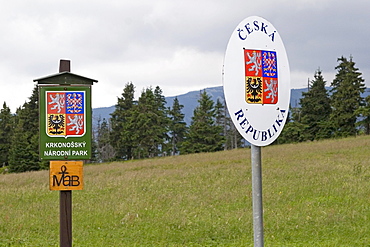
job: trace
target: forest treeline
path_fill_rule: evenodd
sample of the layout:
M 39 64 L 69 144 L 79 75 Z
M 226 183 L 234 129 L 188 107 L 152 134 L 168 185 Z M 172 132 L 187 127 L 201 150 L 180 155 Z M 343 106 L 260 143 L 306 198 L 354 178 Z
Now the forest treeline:
M 184 106 L 175 98 L 172 106 L 167 108 L 165 98 L 160 87 L 142 89 L 139 99 L 134 99 L 135 85 L 131 82 L 125 85 L 110 119 L 99 119 L 93 135 L 93 159 L 89 162 L 99 162 L 151 158 L 161 156 L 177 155 L 204 152 L 212 152 L 248 146 L 234 127 L 229 117 L 223 100 L 218 99 L 215 103 L 205 90 L 199 92 L 198 106 L 194 110 L 190 125 L 186 124 L 182 110 Z M 362 74 L 356 67 L 352 57 L 348 59 L 342 56 L 337 60 L 339 64 L 335 67 L 336 75 L 330 86 L 330 92 L 326 88 L 326 82 L 320 69 L 315 71 L 313 80 L 309 82 L 309 90 L 302 93 L 299 107 L 291 108 L 287 122 L 281 134 L 274 144 L 290 143 L 351 136 L 370 133 L 370 96 L 364 98 L 360 96 L 366 90 Z M 0 157 L 1 171 L 20 172 L 46 169 L 48 164 L 39 160 L 38 148 L 39 140 L 39 109 L 38 88 L 35 87 L 30 98 L 12 114 L 5 101 L 0 112 Z

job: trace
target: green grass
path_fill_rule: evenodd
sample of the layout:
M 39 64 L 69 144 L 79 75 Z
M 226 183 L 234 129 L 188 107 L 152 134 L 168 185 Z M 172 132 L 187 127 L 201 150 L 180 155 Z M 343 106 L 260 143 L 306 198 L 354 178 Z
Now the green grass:
M 73 246 L 253 246 L 253 237 L 250 153 L 249 148 L 230 151 L 161 158 L 156 159 L 84 166 L 85 190 L 73 192 Z M 290 145 L 269 146 L 262 149 L 264 221 L 265 237 L 265 246 L 370 246 L 370 136 Z M 0 246 L 59 246 L 59 191 L 49 191 L 48 171 L 42 171 L 19 174 L 0 175 Z

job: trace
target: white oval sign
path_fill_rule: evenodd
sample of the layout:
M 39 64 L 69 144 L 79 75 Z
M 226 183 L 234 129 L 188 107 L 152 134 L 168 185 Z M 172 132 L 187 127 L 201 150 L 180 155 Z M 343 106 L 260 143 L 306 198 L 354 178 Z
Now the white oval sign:
M 290 70 L 285 48 L 279 34 L 272 24 L 261 17 L 253 16 L 245 19 L 236 27 L 232 34 L 227 46 L 224 62 L 224 68 L 223 85 L 226 103 L 232 120 L 239 132 L 247 141 L 256 146 L 265 146 L 271 144 L 280 134 L 286 121 L 288 114 L 290 98 Z

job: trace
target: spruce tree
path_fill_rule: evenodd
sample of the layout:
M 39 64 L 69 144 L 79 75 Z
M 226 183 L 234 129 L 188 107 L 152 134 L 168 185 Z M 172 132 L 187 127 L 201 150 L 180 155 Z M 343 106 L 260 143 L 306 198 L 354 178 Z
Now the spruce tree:
M 215 114 L 216 118 L 215 119 L 216 125 L 221 126 L 223 128 L 225 125 L 225 108 L 223 104 L 219 98 L 216 100 L 215 109 Z M 224 134 L 223 132 L 222 134 Z
M 156 144 L 158 152 L 158 154 L 153 154 L 156 156 L 160 153 L 165 153 L 166 149 L 166 145 L 169 139 L 169 138 L 168 134 L 169 130 L 170 119 L 168 115 L 168 109 L 166 106 L 166 102 L 162 89 L 158 86 L 156 86 L 155 90 L 154 88 L 155 107 L 154 111 L 156 112 L 156 119 L 154 123 L 154 125 L 156 129 L 156 137 L 157 139 Z
M 132 109 L 132 113 L 129 119 L 130 124 L 133 128 L 131 134 L 132 142 L 133 146 L 132 151 L 132 159 L 139 159 L 149 157 L 147 145 L 152 145 L 148 143 L 146 143 L 146 137 L 149 133 L 146 132 L 145 129 L 150 129 L 150 121 L 147 115 L 147 112 L 151 111 L 152 108 L 150 107 L 154 105 L 154 97 L 151 92 L 151 99 L 146 99 L 147 93 L 143 90 L 138 100 L 137 104 Z M 151 102 L 151 106 L 147 104 L 147 101 Z
M 226 150 L 227 150 L 226 139 L 227 141 L 227 130 L 228 126 L 227 125 L 226 112 L 226 108 L 219 98 L 216 100 L 215 107 L 215 113 L 216 117 L 215 120 L 216 126 L 219 126 L 221 131 L 220 134 L 223 138 L 224 142 L 223 145 L 223 149 Z
M 111 146 L 110 141 L 110 128 L 108 123 L 106 119 L 104 117 L 102 121 L 98 120 L 98 127 L 96 139 L 97 156 L 97 160 L 101 162 L 109 161 L 113 159 L 115 156 L 115 151 L 113 147 Z
M 364 105 L 360 106 L 355 112 L 356 115 L 360 116 L 360 120 L 356 123 L 356 126 L 360 126 L 364 131 L 365 134 L 368 135 L 370 134 L 370 95 L 365 98 L 365 100 Z
M 38 89 L 39 88 L 35 87 L 32 94 L 28 102 L 24 103 L 22 107 L 17 109 L 16 116 L 16 124 L 12 140 L 12 144 L 10 150 L 9 163 L 9 167 L 11 172 L 21 172 L 38 170 L 46 168 L 46 164 L 39 161 L 39 108 Z
M 361 96 L 365 89 L 364 80 L 361 76 L 362 75 L 355 66 L 355 61 L 354 63 L 351 56 L 349 60 L 343 56 L 338 59 L 339 65 L 335 67 L 337 73 L 331 85 L 333 87 L 331 99 L 332 111 L 330 118 L 331 121 L 335 130 L 335 136 L 344 137 L 357 134 L 356 123 L 358 115 L 356 111 L 363 103 L 363 99 Z
M 133 144 L 132 133 L 134 130 L 130 119 L 133 113 L 133 109 L 136 103 L 134 100 L 135 87 L 131 82 L 126 84 L 123 90 L 122 97 L 119 97 L 114 111 L 111 115 L 111 132 L 110 136 L 111 144 L 115 151 L 116 159 L 132 159 L 132 154 Z
M 301 142 L 305 141 L 309 139 L 309 136 L 306 130 L 307 130 L 309 126 L 305 124 L 302 123 L 302 119 L 301 108 L 297 107 L 292 108 L 291 106 L 290 109 L 287 121 L 281 133 L 278 138 L 274 143 L 280 144 L 289 143 L 294 143 Z
M 225 118 L 224 123 L 225 125 L 224 130 L 225 134 L 224 136 L 225 140 L 224 149 L 225 150 L 237 149 L 238 147 L 242 147 L 245 139 L 240 135 L 239 131 L 238 131 L 233 123 L 228 111 L 227 108 L 226 104 L 224 105 L 225 109 L 224 108 Z
M 185 116 L 182 112 L 182 110 L 184 106 L 180 104 L 178 99 L 179 98 L 175 97 L 172 107 L 169 111 L 170 122 L 169 126 L 170 140 L 170 151 L 171 155 L 175 155 L 179 150 L 184 139 L 185 135 L 187 131 L 187 127 L 185 122 L 184 120 L 184 116 Z
M 9 162 L 9 151 L 11 146 L 11 142 L 13 133 L 14 125 L 14 118 L 12 114 L 11 113 L 10 109 L 4 101 L 3 106 L 3 107 L 0 111 L 0 167 L 5 166 L 7 166 Z
M 307 126 L 306 130 L 305 128 L 307 138 L 311 140 L 318 139 L 329 138 L 331 134 L 328 129 L 322 127 L 328 124 L 329 117 L 331 113 L 330 99 L 327 91 L 325 87 L 326 82 L 323 77 L 322 72 L 319 68 L 315 73 L 314 78 L 310 83 L 309 91 L 302 93 L 302 97 L 300 100 L 301 109 L 300 107 L 301 123 Z
M 130 121 L 135 127 L 132 134 L 135 146 L 134 153 L 134 158 L 149 158 L 159 156 L 164 150 L 164 146 L 168 137 L 167 137 L 169 118 L 168 120 L 167 111 L 165 105 L 166 102 L 162 94 L 162 90 L 158 87 L 153 92 L 152 88 L 148 88 L 142 91 L 141 95 L 138 100 L 138 104 L 134 109 L 134 113 Z
M 194 110 L 191 124 L 189 128 L 189 131 L 183 144 L 181 149 L 181 153 L 189 153 L 210 152 L 219 151 L 223 149 L 223 143 L 224 139 L 222 135 L 222 127 L 216 124 L 216 113 L 214 103 L 210 97 L 205 90 L 200 94 L 199 104 Z

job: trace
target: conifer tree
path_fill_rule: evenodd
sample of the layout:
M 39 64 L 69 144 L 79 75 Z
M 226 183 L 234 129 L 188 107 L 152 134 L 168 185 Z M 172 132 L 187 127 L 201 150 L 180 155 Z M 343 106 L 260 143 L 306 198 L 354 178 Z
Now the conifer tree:
M 132 109 L 132 113 L 129 119 L 129 121 L 133 128 L 131 134 L 133 148 L 132 149 L 132 159 L 138 159 L 145 158 L 149 156 L 147 145 L 152 145 L 146 142 L 146 135 L 148 135 L 150 131 L 150 121 L 147 115 L 147 112 L 151 111 L 152 107 L 154 104 L 154 96 L 151 90 L 149 95 L 148 89 L 142 91 L 141 95 L 138 100 L 137 104 Z M 149 131 L 145 133 L 145 129 L 149 129 Z M 151 98 L 149 100 L 147 96 Z
M 355 124 L 358 126 L 359 126 L 364 129 L 364 133 L 369 136 L 370 132 L 370 95 L 365 98 L 365 102 L 364 105 L 360 106 L 355 112 L 356 115 L 360 116 L 360 120 Z
M 277 139 L 274 143 L 280 144 L 289 143 L 294 143 L 301 142 L 305 141 L 309 139 L 306 129 L 308 129 L 308 125 L 302 123 L 302 119 L 301 108 L 297 107 L 290 107 L 290 109 L 288 117 L 285 125 L 281 133 Z
M 35 87 L 32 94 L 28 102 L 24 103 L 22 107 L 17 109 L 16 118 L 16 124 L 12 140 L 12 144 L 10 150 L 9 163 L 9 167 L 11 172 L 21 172 L 39 170 L 47 167 L 45 164 L 39 161 L 39 108 L 38 89 L 39 88 Z
M 175 155 L 179 150 L 184 139 L 187 129 L 186 123 L 185 123 L 184 119 L 184 115 L 181 110 L 182 110 L 184 106 L 180 104 L 178 99 L 179 98 L 175 97 L 172 107 L 169 111 L 170 122 L 169 126 L 170 140 L 170 151 L 171 155 Z
M 362 105 L 363 101 L 361 94 L 365 91 L 364 79 L 361 78 L 362 73 L 358 72 L 359 69 L 355 67 L 355 61 L 354 63 L 351 56 L 349 60 L 343 56 L 338 59 L 339 65 L 335 67 L 337 73 L 331 85 L 333 87 L 332 92 L 331 101 L 332 111 L 330 119 L 335 129 L 335 136 L 344 137 L 357 134 L 356 128 L 357 114 L 356 110 Z
M 216 118 L 215 119 L 216 125 L 223 127 L 225 126 L 225 109 L 223 104 L 220 100 L 219 97 L 216 101 L 215 106 L 215 114 Z
M 134 153 L 134 158 L 149 158 L 158 156 L 163 151 L 165 143 L 168 138 L 167 136 L 168 128 L 168 118 L 165 106 L 165 101 L 161 90 L 158 86 L 153 92 L 152 88 L 148 88 L 142 91 L 141 95 L 138 100 L 138 104 L 134 109 L 134 113 L 130 121 L 135 126 L 132 134 L 134 146 L 135 146 Z
M 154 111 L 156 112 L 156 119 L 154 123 L 156 129 L 156 133 L 157 143 L 156 142 L 157 149 L 159 153 L 154 155 L 156 155 L 157 156 L 161 151 L 161 153 L 165 153 L 166 149 L 166 145 L 169 139 L 168 133 L 169 131 L 170 119 L 168 115 L 168 111 L 169 111 L 166 106 L 166 102 L 162 89 L 158 86 L 156 86 L 155 90 L 154 88 L 155 107 Z
M 14 118 L 12 114 L 11 113 L 10 109 L 4 101 L 3 106 L 3 107 L 0 111 L 0 167 L 5 166 L 7 166 L 9 162 L 9 151 L 11 146 L 11 142 L 13 133 L 14 125 Z
M 331 113 L 330 99 L 327 91 L 325 87 L 326 82 L 323 77 L 322 72 L 319 68 L 315 73 L 314 78 L 310 83 L 309 91 L 301 93 L 303 97 L 300 100 L 301 109 L 300 107 L 301 120 L 300 120 L 303 125 L 308 127 L 303 131 L 306 131 L 306 135 L 308 139 L 312 140 L 317 139 L 329 138 L 331 135 L 327 128 L 323 128 L 329 123 L 329 117 Z
M 215 120 L 216 126 L 219 126 L 221 131 L 220 134 L 223 138 L 224 139 L 223 148 L 225 150 L 227 150 L 226 142 L 227 136 L 227 130 L 228 126 L 227 125 L 226 114 L 226 110 L 225 106 L 221 101 L 219 98 L 216 100 L 215 107 L 215 113 L 216 117 Z
M 113 147 L 111 146 L 110 141 L 110 128 L 108 123 L 106 119 L 104 117 L 102 121 L 99 118 L 98 123 L 98 127 L 96 139 L 97 157 L 98 161 L 103 162 L 111 160 L 115 157 L 115 152 Z
M 223 149 L 222 144 L 223 146 L 224 137 L 219 133 L 222 133 L 222 127 L 216 124 L 216 114 L 215 110 L 214 103 L 210 97 L 205 90 L 200 94 L 199 104 L 194 110 L 191 124 L 188 133 L 181 149 L 181 153 L 189 153 L 210 152 L 219 151 Z
M 133 113 L 133 109 L 136 103 L 134 100 L 135 87 L 131 82 L 126 84 L 123 90 L 122 97 L 119 97 L 116 105 L 115 106 L 115 111 L 111 115 L 111 132 L 110 136 L 111 140 L 111 144 L 115 151 L 116 159 L 132 159 L 132 154 L 133 144 L 132 133 L 134 130 L 130 119 Z
M 228 111 L 227 108 L 226 103 L 225 105 L 225 111 L 224 109 L 225 117 L 224 123 L 225 125 L 224 129 L 225 133 L 225 139 L 224 150 L 238 149 L 237 148 L 242 146 L 244 142 L 244 139 L 240 134 L 233 123 Z

